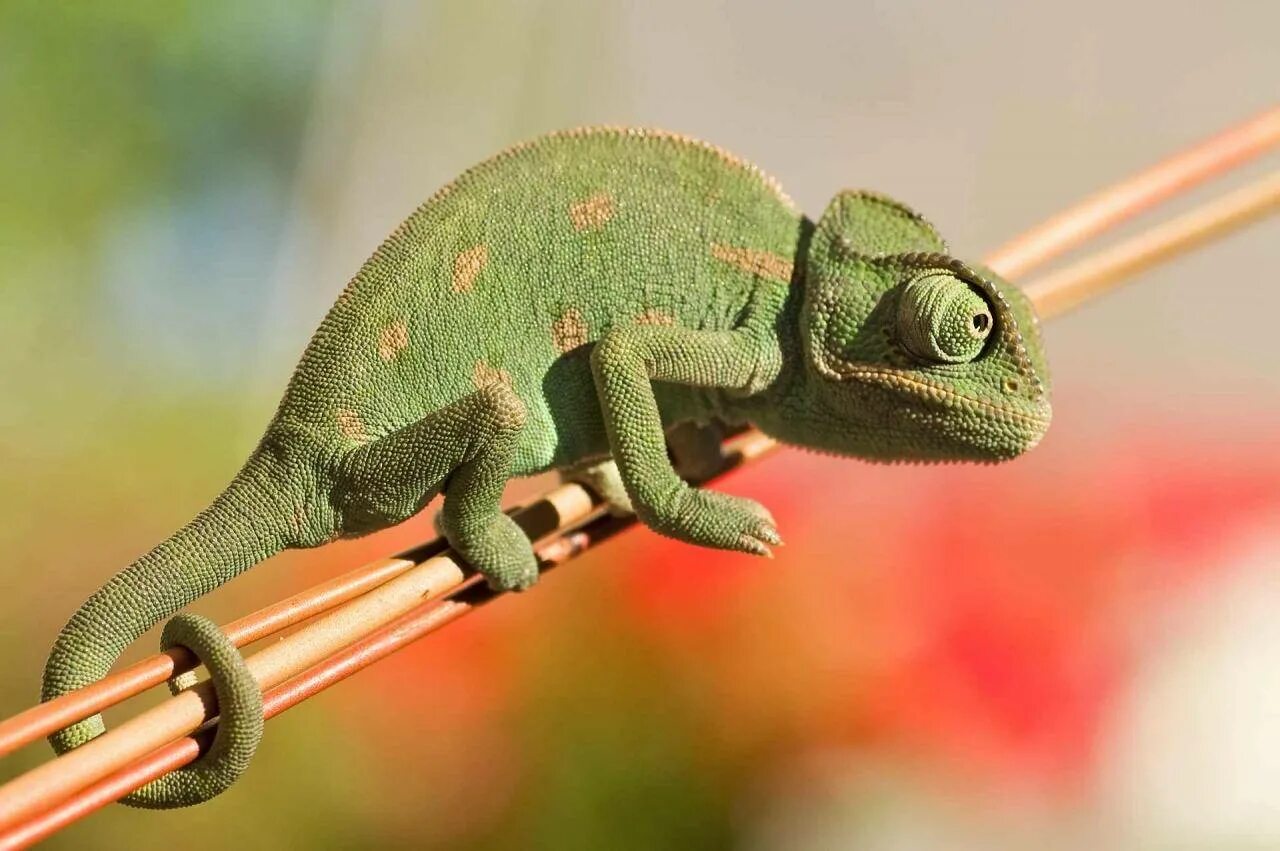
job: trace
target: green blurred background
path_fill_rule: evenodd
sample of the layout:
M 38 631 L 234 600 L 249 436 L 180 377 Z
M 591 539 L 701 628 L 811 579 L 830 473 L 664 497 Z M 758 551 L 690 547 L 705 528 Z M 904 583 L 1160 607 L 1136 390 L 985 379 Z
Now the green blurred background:
M 253 768 L 233 791 L 205 807 L 163 814 L 112 807 L 48 843 L 63 848 L 723 848 L 773 849 L 1270 848 L 1280 846 L 1280 578 L 1280 359 L 1276 354 L 1278 229 L 1271 221 L 1192 256 L 1048 328 L 1057 391 L 1055 428 L 1030 457 L 999 468 L 880 468 L 783 451 L 726 484 L 773 506 L 789 543 L 773 563 L 691 549 L 637 530 L 551 577 L 534 592 L 487 609 L 272 722 Z M 1254 2 L 1164 3 L 689 2 L 279 2 L 54 4 L 0 3 L 0 717 L 30 704 L 55 630 L 91 590 L 206 504 L 252 446 L 309 334 L 351 273 L 401 218 L 454 174 L 505 145 L 552 128 L 588 123 L 652 124 L 704 137 L 762 164 L 814 215 L 838 187 L 873 186 L 923 209 L 964 255 L 976 256 L 1084 194 L 1277 100 L 1279 5 Z M 280 557 L 196 606 L 223 620 L 430 534 L 424 518 L 371 539 Z M 5 761 L 4 778 L 47 757 L 37 746 Z

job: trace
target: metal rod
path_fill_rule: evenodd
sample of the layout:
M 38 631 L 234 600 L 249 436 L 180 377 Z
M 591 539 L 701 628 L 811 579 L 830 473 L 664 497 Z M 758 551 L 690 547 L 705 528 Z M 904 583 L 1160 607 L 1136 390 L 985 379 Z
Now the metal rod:
M 1084 200 L 1002 246 L 989 256 L 988 265 L 1006 277 L 1017 279 L 1032 269 L 1141 212 L 1253 158 L 1280 144 L 1280 106 L 1275 106 Z

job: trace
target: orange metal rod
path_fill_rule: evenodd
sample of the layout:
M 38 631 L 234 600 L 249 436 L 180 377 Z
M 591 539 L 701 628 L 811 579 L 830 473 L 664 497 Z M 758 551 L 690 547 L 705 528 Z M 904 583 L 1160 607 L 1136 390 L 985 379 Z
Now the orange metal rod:
M 481 577 L 472 575 L 447 598 L 428 602 L 335 654 L 303 673 L 270 690 L 264 697 L 264 716 L 269 719 L 294 706 L 500 596 L 485 585 Z M 603 516 L 583 530 L 569 533 L 537 547 L 541 573 L 546 572 L 635 524 L 634 518 L 618 518 Z
M 264 695 L 264 717 L 268 720 L 499 596 L 474 576 L 460 584 L 449 599 L 430 601 L 356 642 L 307 671 L 267 691 Z M 189 735 L 168 744 L 90 786 L 47 811 L 0 835 L 0 851 L 12 851 L 29 847 L 158 778 L 197 759 L 202 749 L 196 738 Z M 571 533 L 538 548 L 544 572 L 633 524 L 630 519 L 602 518 L 591 535 L 585 532 Z
M 131 718 L 89 742 L 0 785 L 0 827 L 12 828 L 48 809 L 55 802 L 65 800 L 169 742 L 199 729 L 216 713 L 216 701 L 207 681 L 185 690 L 168 700 Z M 312 621 L 288 637 L 246 657 L 246 666 L 264 692 L 313 666 L 428 600 L 452 593 L 465 577 L 465 567 L 446 551 L 430 557 L 390 581 Z M 516 521 L 533 540 L 540 540 L 575 523 L 584 522 L 597 512 L 597 500 L 578 484 L 563 484 L 516 513 Z
M 1002 246 L 989 256 L 987 264 L 1003 276 L 1013 279 L 1112 227 L 1163 201 L 1257 156 L 1280 143 L 1280 106 L 1277 106 L 1173 156 L 1140 173 L 1085 200 Z
M 1042 319 L 1051 318 L 1098 297 L 1145 270 L 1198 247 L 1228 232 L 1235 231 L 1280 211 L 1280 170 L 1271 175 L 1198 207 L 1183 215 L 1157 225 L 1133 237 L 1048 274 L 1029 284 L 1024 290 Z
M 170 743 L 88 788 L 54 808 L 0 835 L 0 851 L 13 851 L 30 846 L 45 839 L 69 825 L 112 803 L 149 782 L 194 760 L 200 754 L 200 747 L 194 738 L 187 737 Z
M 138 662 L 87 687 L 38 705 L 0 722 L 0 756 L 106 709 L 195 666 L 196 658 L 183 648 L 175 648 Z M 375 561 L 227 624 L 223 629 L 237 647 L 242 647 L 329 610 L 383 584 L 414 566 L 415 562 L 404 558 L 389 558 Z

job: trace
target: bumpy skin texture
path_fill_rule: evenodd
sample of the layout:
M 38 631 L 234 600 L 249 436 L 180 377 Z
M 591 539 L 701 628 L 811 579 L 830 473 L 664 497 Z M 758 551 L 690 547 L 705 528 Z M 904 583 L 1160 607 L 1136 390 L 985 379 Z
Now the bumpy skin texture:
M 1049 422 L 1046 371 L 1032 308 L 1019 291 L 989 272 L 952 259 L 931 225 L 895 201 L 866 192 L 840 192 L 817 223 L 802 216 L 774 181 L 746 162 L 710 145 L 660 131 L 597 129 L 554 134 L 505 152 L 465 173 L 418 209 L 365 263 L 316 332 L 261 443 L 227 490 L 200 516 L 107 583 L 76 613 L 59 636 L 46 667 L 43 697 L 51 698 L 100 679 L 127 645 L 159 621 L 278 550 L 364 534 L 404 521 L 443 491 L 440 525 L 454 548 L 499 589 L 526 589 L 538 572 L 530 543 L 498 506 L 505 480 L 554 468 L 581 478 L 658 532 L 697 544 L 763 554 L 780 540 L 767 509 L 750 500 L 688 486 L 672 469 L 663 432 L 673 428 L 687 447 L 689 422 L 750 423 L 785 442 L 830 453 L 886 461 L 997 461 L 1015 456 L 1038 442 Z M 258 739 L 251 728 L 223 722 L 213 749 L 183 781 L 149 787 L 129 802 L 148 806 L 183 806 L 216 795 L 243 769 Z M 255 687 L 230 660 L 213 665 L 225 717 L 252 714 Z M 96 717 L 51 737 L 60 753 L 102 732 Z
M 162 651 L 180 644 L 192 650 L 209 669 L 220 709 L 220 719 L 216 739 L 203 758 L 190 765 L 176 769 L 122 799 L 125 803 L 144 808 L 172 808 L 174 800 L 189 804 L 208 800 L 228 788 L 246 768 L 262 737 L 264 726 L 262 695 L 237 648 L 213 620 L 189 613 L 180 613 L 166 624 L 161 641 Z

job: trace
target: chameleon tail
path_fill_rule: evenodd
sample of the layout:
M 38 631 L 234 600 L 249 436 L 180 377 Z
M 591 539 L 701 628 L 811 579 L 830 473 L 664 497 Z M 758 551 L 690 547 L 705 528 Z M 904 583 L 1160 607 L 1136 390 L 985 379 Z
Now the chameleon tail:
M 104 678 L 125 647 L 163 620 L 286 546 L 285 521 L 279 508 L 282 485 L 260 453 L 256 453 L 212 504 L 177 532 L 109 580 L 78 609 L 60 633 L 47 660 L 43 678 L 42 699 L 46 701 Z M 207 800 L 227 788 L 245 768 L 260 738 L 262 726 L 261 692 L 237 650 L 215 624 L 205 618 L 185 614 L 173 619 L 166 628 L 161 646 L 185 645 L 209 668 L 222 715 L 214 744 L 199 761 L 155 781 L 122 800 L 134 806 L 161 808 L 185 806 Z M 95 715 L 50 736 L 50 743 L 59 754 L 87 742 L 106 731 L 100 715 Z

